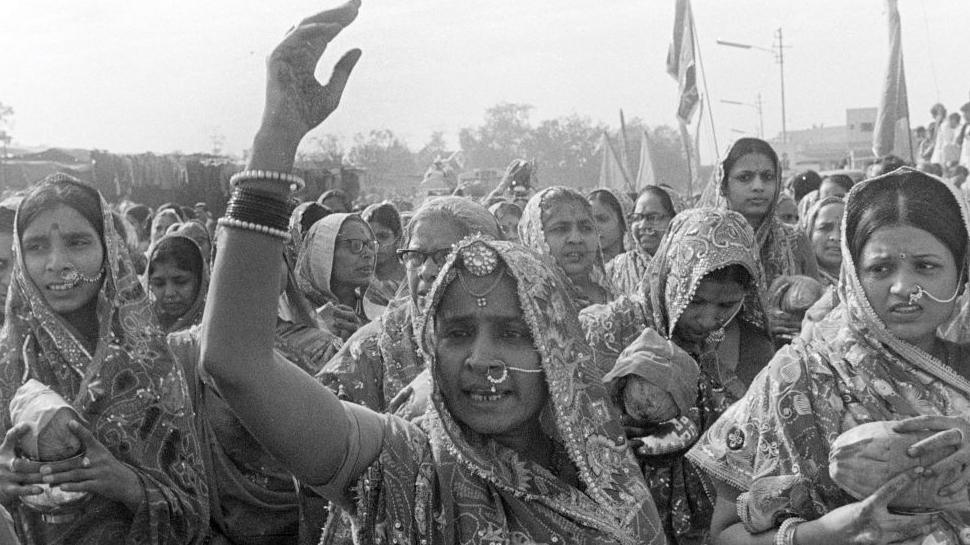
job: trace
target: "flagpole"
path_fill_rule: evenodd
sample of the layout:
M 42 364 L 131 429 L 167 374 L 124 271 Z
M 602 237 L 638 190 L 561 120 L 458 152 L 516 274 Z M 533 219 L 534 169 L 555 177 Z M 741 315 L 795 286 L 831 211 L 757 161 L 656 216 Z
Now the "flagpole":
M 908 92 L 907 94 L 907 114 L 906 118 L 907 134 L 909 141 L 910 155 L 911 163 L 916 167 L 915 153 L 913 145 L 912 133 L 911 124 L 908 113 Z
M 710 96 L 706 78 L 706 71 L 704 67 L 699 41 L 693 16 L 691 11 L 690 23 L 695 50 L 697 53 L 698 62 L 704 87 L 705 95 Z M 712 138 L 714 145 L 715 153 L 715 157 L 719 157 L 720 149 L 718 145 L 712 111 L 712 108 L 708 108 L 708 116 L 712 131 Z

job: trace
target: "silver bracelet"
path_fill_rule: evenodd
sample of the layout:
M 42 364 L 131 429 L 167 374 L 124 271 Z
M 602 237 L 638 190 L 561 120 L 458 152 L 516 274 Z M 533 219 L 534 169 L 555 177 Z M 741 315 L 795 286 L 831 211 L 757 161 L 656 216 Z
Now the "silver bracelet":
M 251 231 L 275 237 L 285 241 L 289 240 L 290 234 L 288 231 L 274 228 L 252 222 L 244 221 L 232 218 L 222 217 L 217 222 L 220 227 L 233 228 Z
M 753 528 L 751 524 L 749 507 L 748 505 L 750 497 L 750 492 L 743 492 L 736 498 L 736 509 L 738 517 L 745 529 L 752 534 L 758 533 Z
M 291 191 L 299 191 L 306 187 L 305 181 L 299 176 L 289 173 L 266 170 L 243 170 L 231 176 L 230 181 L 230 187 L 234 188 L 240 183 L 245 181 L 266 180 L 278 181 L 288 183 L 291 187 Z
M 795 545 L 795 539 L 794 539 L 797 526 L 807 520 L 799 517 L 791 517 L 784 520 L 781 524 L 775 536 L 775 545 Z

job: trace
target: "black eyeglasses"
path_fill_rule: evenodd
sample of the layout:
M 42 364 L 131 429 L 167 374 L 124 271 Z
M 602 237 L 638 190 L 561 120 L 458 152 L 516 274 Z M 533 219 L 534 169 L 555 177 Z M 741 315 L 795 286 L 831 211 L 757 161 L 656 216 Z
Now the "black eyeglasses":
M 376 251 L 379 245 L 378 241 L 371 239 L 343 238 L 338 238 L 336 242 L 343 243 L 353 254 L 361 254 L 365 247 L 370 249 L 372 251 Z
M 426 251 L 417 249 L 397 249 L 396 253 L 400 261 L 407 266 L 414 267 L 418 267 L 424 264 L 430 256 L 435 265 L 442 266 L 452 250 L 451 248 L 442 248 L 430 251 Z

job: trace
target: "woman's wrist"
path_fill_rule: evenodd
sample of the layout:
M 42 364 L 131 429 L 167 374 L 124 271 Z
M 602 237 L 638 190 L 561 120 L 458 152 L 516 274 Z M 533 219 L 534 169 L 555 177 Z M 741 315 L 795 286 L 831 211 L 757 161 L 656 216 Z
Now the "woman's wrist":
M 303 135 L 297 135 L 282 129 L 264 126 L 260 128 L 255 137 L 251 156 L 247 168 L 252 169 L 269 170 L 288 173 L 292 170 L 296 152 Z

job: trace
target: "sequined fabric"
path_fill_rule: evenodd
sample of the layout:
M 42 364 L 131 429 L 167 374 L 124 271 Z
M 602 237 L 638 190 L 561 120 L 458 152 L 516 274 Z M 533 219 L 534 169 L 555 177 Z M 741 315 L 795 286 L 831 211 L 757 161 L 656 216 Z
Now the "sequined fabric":
M 482 243 L 495 250 L 515 281 L 523 314 L 532 331 L 547 381 L 549 401 L 542 418 L 543 428 L 565 451 L 578 474 L 579 488 L 569 485 L 545 468 L 490 440 L 462 429 L 449 413 L 436 383 L 433 387 L 432 405 L 420 427 L 389 417 L 381 457 L 360 480 L 355 518 L 356 542 L 463 544 L 519 543 L 566 544 L 656 544 L 665 542 L 653 503 L 630 451 L 618 421 L 592 363 L 593 354 L 582 340 L 574 304 L 560 277 L 541 257 L 518 245 L 475 238 L 465 239 L 447 260 L 429 296 L 431 312 L 439 305 L 447 286 L 457 278 L 461 249 Z M 431 320 L 422 326 L 421 349 L 434 375 L 436 370 L 434 325 Z
M 921 414 L 960 415 L 970 414 L 970 383 L 952 369 L 948 362 L 966 361 L 970 353 L 965 345 L 949 343 L 945 362 L 890 334 L 869 304 L 855 268 L 843 228 L 842 243 L 843 262 L 838 290 L 841 303 L 801 338 L 779 351 L 741 400 L 728 409 L 687 455 L 688 458 L 718 480 L 739 490 L 755 489 L 773 501 L 748 501 L 748 505 L 761 519 L 784 513 L 812 520 L 854 500 L 832 482 L 827 468 L 830 445 L 840 433 L 861 423 L 900 419 Z M 935 543 L 960 544 L 958 534 L 970 525 L 964 514 L 944 513 L 927 526 L 925 536 L 934 535 Z M 864 189 L 896 176 L 909 176 L 912 184 L 945 183 L 907 168 L 857 184 L 848 196 L 846 210 L 867 204 L 854 196 Z M 966 206 L 956 189 L 947 184 L 965 222 L 968 216 Z
M 208 524 L 207 488 L 199 444 L 193 426 L 193 414 L 185 378 L 167 347 L 164 335 L 155 323 L 150 304 L 122 241 L 115 229 L 106 203 L 99 197 L 103 219 L 106 276 L 96 300 L 100 334 L 94 354 L 88 352 L 70 325 L 53 312 L 26 273 L 19 233 L 14 234 L 14 266 L 6 321 L 0 340 L 0 403 L 4 432 L 11 426 L 8 404 L 15 390 L 28 378 L 35 378 L 51 387 L 75 407 L 97 439 L 117 458 L 136 473 L 144 489 L 144 499 L 134 514 L 121 504 L 94 495 L 79 518 L 61 524 L 45 522 L 22 506 L 13 508 L 24 544 L 100 545 L 109 543 L 180 544 L 201 542 Z M 85 191 L 95 191 L 71 178 L 57 174 L 47 180 L 80 186 Z
M 764 290 L 760 267 L 752 250 L 753 232 L 744 217 L 732 211 L 708 208 L 686 210 L 674 218 L 650 265 L 640 287 L 640 293 L 634 298 L 622 297 L 609 305 L 596 305 L 583 310 L 580 316 L 588 339 L 599 350 L 613 357 L 637 339 L 644 328 L 650 327 L 667 340 L 671 339 L 677 323 L 694 296 L 700 282 L 709 272 L 731 265 L 741 265 L 753 279 L 745 288 L 747 297 L 740 318 L 766 335 L 764 311 L 759 294 Z M 713 511 L 713 505 L 702 475 L 685 460 L 681 452 L 659 456 L 642 456 L 639 460 L 654 499 L 669 542 L 682 545 L 705 543 Z M 724 382 L 737 380 L 730 369 L 723 368 L 718 358 L 717 342 L 710 341 L 702 346 L 688 348 L 700 367 L 700 375 L 694 386 L 690 409 L 683 413 L 697 430 L 706 430 L 729 405 L 742 394 L 726 387 Z M 639 373 L 631 362 L 619 361 L 610 373 L 616 377 Z M 644 346 L 642 350 L 664 352 L 661 346 Z

